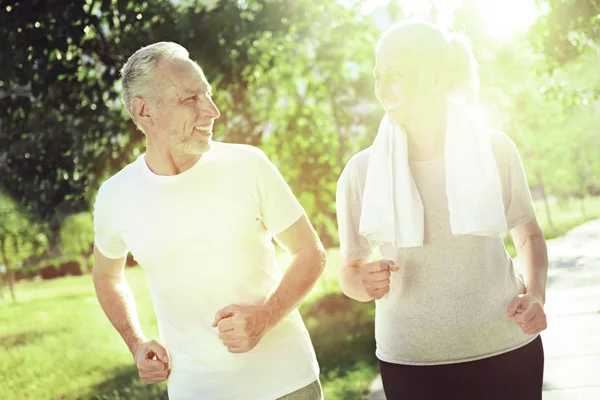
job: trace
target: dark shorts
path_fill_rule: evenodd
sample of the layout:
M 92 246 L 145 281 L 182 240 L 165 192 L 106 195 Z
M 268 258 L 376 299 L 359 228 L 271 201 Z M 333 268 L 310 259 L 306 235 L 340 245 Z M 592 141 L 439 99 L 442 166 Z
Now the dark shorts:
M 451 400 L 455 399 L 466 400 L 542 400 L 542 392 L 544 361 L 544 355 L 541 337 L 539 336 L 528 344 L 515 350 L 495 356 L 479 360 L 460 363 L 429 366 L 417 366 L 394 364 L 380 361 L 380 371 L 387 400 Z

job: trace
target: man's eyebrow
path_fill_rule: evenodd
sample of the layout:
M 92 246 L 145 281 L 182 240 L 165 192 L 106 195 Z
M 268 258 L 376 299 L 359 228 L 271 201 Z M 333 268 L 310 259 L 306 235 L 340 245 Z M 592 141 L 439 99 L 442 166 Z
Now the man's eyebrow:
M 206 93 L 211 93 L 213 90 L 211 86 L 209 85 L 205 86 L 204 87 L 204 92 L 201 87 L 201 89 L 192 90 L 194 89 L 184 89 L 182 92 L 183 95 L 191 95 L 198 94 L 203 92 Z

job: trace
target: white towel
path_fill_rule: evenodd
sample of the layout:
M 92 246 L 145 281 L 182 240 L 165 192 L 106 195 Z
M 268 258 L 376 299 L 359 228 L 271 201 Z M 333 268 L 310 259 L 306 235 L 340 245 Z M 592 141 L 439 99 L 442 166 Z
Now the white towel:
M 462 105 L 449 100 L 447 104 L 447 123 L 445 145 L 446 190 L 450 215 L 451 231 L 456 235 L 470 234 L 475 235 L 501 237 L 507 233 L 507 225 L 502 197 L 502 187 L 492 148 L 490 136 L 474 107 Z M 385 114 L 373 144 L 367 171 L 359 229 L 360 234 L 368 239 L 374 247 L 384 243 L 390 243 L 398 247 L 415 247 L 423 245 L 424 227 L 424 213 L 422 201 L 409 168 L 407 136 L 402 128 L 391 124 Z

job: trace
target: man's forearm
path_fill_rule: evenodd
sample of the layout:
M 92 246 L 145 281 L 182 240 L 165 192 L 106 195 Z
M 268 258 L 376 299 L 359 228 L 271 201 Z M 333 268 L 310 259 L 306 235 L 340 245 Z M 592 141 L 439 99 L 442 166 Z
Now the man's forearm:
M 543 235 L 529 236 L 523 245 L 517 248 L 517 253 L 520 261 L 525 283 L 527 289 L 527 293 L 538 296 L 545 302 L 545 295 L 547 278 L 548 262 L 547 248 Z
M 140 343 L 146 340 L 139 322 L 133 295 L 129 286 L 124 276 L 119 279 L 100 274 L 94 274 L 93 279 L 98 299 L 105 313 L 110 321 L 121 336 L 133 354 Z
M 367 292 L 362 282 L 360 268 L 358 267 L 347 267 L 340 271 L 339 279 L 342 290 L 345 295 L 355 300 L 363 302 L 367 302 L 372 300 L 372 298 Z
M 300 251 L 294 255 L 291 263 L 278 286 L 265 303 L 265 307 L 268 311 L 269 315 L 269 320 L 268 325 L 271 327 L 278 323 L 289 314 L 308 293 L 323 272 L 326 264 L 326 253 L 321 247 Z

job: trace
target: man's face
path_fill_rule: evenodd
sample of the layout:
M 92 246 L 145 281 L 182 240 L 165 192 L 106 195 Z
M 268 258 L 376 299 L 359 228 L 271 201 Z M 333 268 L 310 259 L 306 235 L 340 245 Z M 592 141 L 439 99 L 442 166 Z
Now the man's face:
M 197 64 L 188 59 L 173 59 L 160 63 L 156 75 L 162 82 L 159 82 L 159 87 L 165 87 L 165 90 L 155 92 L 152 116 L 152 126 L 147 133 L 153 139 L 170 152 L 181 155 L 195 155 L 202 154 L 210 149 L 214 120 L 220 116 L 219 111 L 211 98 L 211 88 L 202 71 Z

